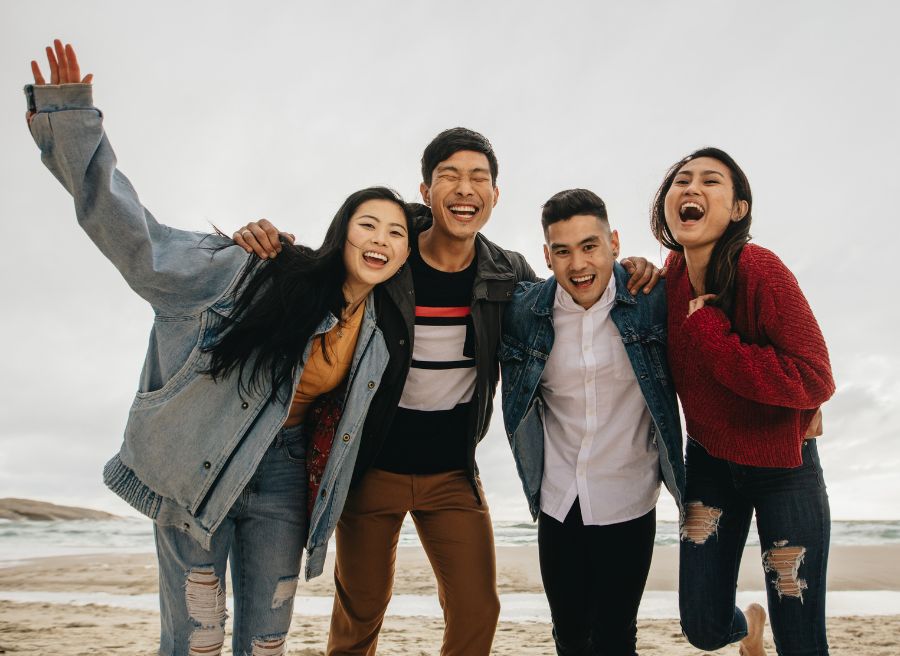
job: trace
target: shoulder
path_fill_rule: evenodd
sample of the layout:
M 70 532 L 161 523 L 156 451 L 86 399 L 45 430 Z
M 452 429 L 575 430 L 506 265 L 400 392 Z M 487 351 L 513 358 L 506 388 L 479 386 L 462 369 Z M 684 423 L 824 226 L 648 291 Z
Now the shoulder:
M 742 250 L 738 262 L 738 274 L 749 287 L 769 288 L 782 286 L 786 284 L 790 286 L 797 286 L 796 278 L 790 270 L 778 256 L 770 250 L 756 244 L 747 243 Z
M 476 246 L 487 259 L 487 265 L 498 273 L 510 272 L 514 274 L 517 280 L 536 281 L 534 272 L 523 255 L 515 251 L 504 249 L 479 233 L 476 237 Z

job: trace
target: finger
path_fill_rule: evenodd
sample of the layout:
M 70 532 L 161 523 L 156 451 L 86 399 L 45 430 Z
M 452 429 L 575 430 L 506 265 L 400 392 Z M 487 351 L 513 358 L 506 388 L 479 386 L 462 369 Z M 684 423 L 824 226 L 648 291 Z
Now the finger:
M 279 234 L 290 243 L 293 244 L 296 242 L 296 237 L 292 233 L 284 232 L 280 232 Z
M 659 274 L 660 278 L 666 278 L 668 270 L 668 267 L 665 266 L 659 269 Z
M 625 269 L 628 274 L 633 274 L 635 270 L 635 266 L 633 262 L 630 258 L 624 258 L 619 262 Z
M 35 114 L 34 112 L 29 111 L 27 112 L 26 113 L 26 122 L 29 127 L 29 129 Z
M 635 296 L 641 288 L 649 284 L 655 270 L 654 266 L 646 260 L 642 260 L 636 268 L 636 270 L 629 281 L 629 291 Z
M 257 222 L 252 222 L 247 226 L 262 248 L 264 248 L 266 253 L 265 257 L 274 257 L 281 248 L 278 238 L 278 231 L 267 219 L 262 219 Z
M 88 74 L 83 78 L 82 83 L 87 84 L 92 84 L 93 76 L 93 74 Z
M 62 43 L 59 39 L 54 39 L 54 48 L 58 65 L 59 75 L 59 84 L 65 84 L 69 82 L 68 75 L 68 68 L 65 50 Z
M 269 259 L 271 250 L 260 243 L 256 233 L 255 234 L 249 226 L 241 231 L 241 235 L 247 245 L 256 256 L 262 259 Z
M 660 270 L 653 266 L 651 276 L 649 283 L 644 286 L 643 291 L 646 294 L 650 293 L 650 292 L 656 285 L 658 283 L 661 276 L 660 274 Z
M 59 84 L 59 67 L 52 47 L 48 46 L 46 49 L 46 53 L 48 60 L 51 76 L 51 84 L 55 85 Z
M 31 62 L 31 69 L 34 77 L 35 85 L 45 85 L 46 83 L 40 70 L 38 63 L 34 59 Z
M 280 252 L 282 248 L 281 239 L 280 237 L 282 233 L 269 221 L 266 219 L 261 219 L 259 222 L 259 226 L 264 230 L 275 252 Z
M 70 82 L 75 83 L 81 79 L 79 64 L 74 49 L 71 44 L 65 44 L 65 51 L 67 62 L 68 78 Z
M 252 252 L 252 248 L 247 244 L 242 235 L 240 231 L 235 231 L 232 236 L 233 241 L 247 252 L 250 253 Z

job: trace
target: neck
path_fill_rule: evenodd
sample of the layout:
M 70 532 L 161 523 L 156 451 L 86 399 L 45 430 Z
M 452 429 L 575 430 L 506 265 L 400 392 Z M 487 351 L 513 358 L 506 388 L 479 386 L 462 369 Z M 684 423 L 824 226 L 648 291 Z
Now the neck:
M 455 272 L 462 271 L 470 265 L 475 256 L 475 235 L 465 239 L 453 239 L 437 231 L 432 227 L 420 234 L 418 242 L 420 255 L 427 264 L 436 269 L 447 272 Z
M 685 248 L 684 254 L 690 281 L 696 295 L 701 295 L 706 293 L 705 286 L 706 274 L 712 251 L 716 242 L 712 243 L 694 248 Z
M 342 287 L 342 292 L 347 305 L 343 312 L 342 320 L 353 315 L 362 303 L 364 303 L 369 293 L 373 289 L 373 285 L 369 285 L 361 283 L 353 283 L 349 281 L 345 281 Z

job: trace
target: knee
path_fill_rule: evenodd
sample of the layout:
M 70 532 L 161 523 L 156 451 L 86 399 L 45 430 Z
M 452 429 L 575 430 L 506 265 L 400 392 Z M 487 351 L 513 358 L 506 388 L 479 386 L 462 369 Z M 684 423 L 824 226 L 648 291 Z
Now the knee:
M 681 626 L 683 634 L 690 644 L 699 649 L 706 651 L 713 651 L 732 643 L 731 628 L 730 623 L 719 622 L 702 613 L 694 614 L 682 612 L 681 617 Z
M 470 595 L 461 597 L 452 604 L 448 604 L 445 610 L 449 618 L 472 625 L 495 626 L 499 620 L 500 608 L 500 602 L 496 590 L 491 590 L 476 596 Z

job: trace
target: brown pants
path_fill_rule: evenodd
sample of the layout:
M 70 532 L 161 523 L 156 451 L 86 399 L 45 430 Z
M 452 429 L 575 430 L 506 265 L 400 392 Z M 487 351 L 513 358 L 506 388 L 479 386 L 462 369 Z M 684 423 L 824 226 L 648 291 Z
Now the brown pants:
M 328 656 L 374 655 L 385 612 L 391 598 L 397 546 L 402 523 L 407 512 L 411 513 L 419 536 L 436 576 L 439 600 L 446 620 L 441 656 L 488 656 L 499 616 L 493 536 L 488 507 L 478 503 L 464 471 L 456 471 L 432 475 L 404 475 L 371 469 L 350 493 L 336 531 L 335 597 L 327 650 Z

